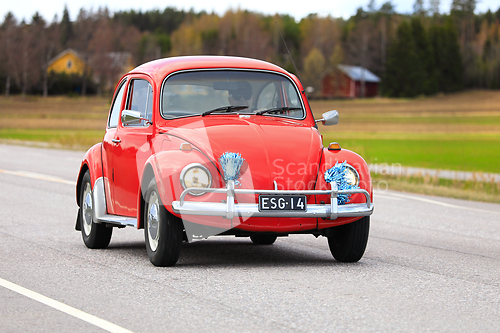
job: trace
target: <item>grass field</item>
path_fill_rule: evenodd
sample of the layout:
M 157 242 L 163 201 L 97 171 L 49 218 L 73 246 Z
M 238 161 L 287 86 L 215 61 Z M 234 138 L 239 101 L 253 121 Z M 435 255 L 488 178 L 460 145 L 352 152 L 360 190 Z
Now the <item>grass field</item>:
M 336 108 L 340 115 L 340 124 L 330 127 L 320 127 L 325 144 L 336 140 L 343 147 L 358 152 L 370 163 L 398 163 L 405 166 L 500 173 L 500 91 L 471 91 L 456 94 L 414 99 L 390 99 L 382 98 L 359 100 L 327 101 L 313 101 L 311 104 L 316 116 L 320 117 L 321 113 Z
M 381 98 L 357 100 L 313 100 L 310 105 L 318 119 L 324 111 L 336 109 L 340 112 L 340 122 L 337 126 L 325 127 L 319 125 L 326 145 L 333 140 L 339 142 L 343 148 L 351 149 L 359 153 L 370 163 L 398 163 L 405 166 L 500 173 L 500 91 L 471 91 L 456 94 L 414 99 L 393 99 Z M 102 139 L 111 98 L 89 97 L 30 97 L 23 101 L 19 96 L 6 98 L 0 96 L 0 139 L 18 141 L 41 141 L 55 146 L 77 149 L 86 149 Z
M 51 97 L 47 98 L 35 97 L 30 97 L 23 101 L 19 96 L 6 98 L 0 96 L 0 140 L 17 142 L 30 141 L 43 142 L 56 147 L 60 147 L 85 150 L 94 144 L 102 140 L 111 98 L 87 97 Z
M 324 135 L 325 143 L 333 141 L 340 142 L 341 146 L 356 151 L 370 163 L 398 163 L 402 165 L 447 170 L 474 171 L 500 173 L 500 136 L 475 134 L 471 133 L 461 134 L 433 135 L 423 135 L 419 133 L 392 138 L 388 137 L 381 138 L 376 136 L 369 138 L 364 137 L 356 138 L 342 133 Z

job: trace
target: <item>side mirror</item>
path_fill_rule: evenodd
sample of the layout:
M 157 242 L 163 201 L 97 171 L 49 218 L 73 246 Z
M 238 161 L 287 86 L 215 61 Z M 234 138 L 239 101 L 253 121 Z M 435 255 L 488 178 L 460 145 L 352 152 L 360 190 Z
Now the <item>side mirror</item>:
M 334 125 L 338 124 L 339 120 L 339 115 L 337 110 L 333 110 L 322 114 L 322 118 L 314 121 L 317 123 L 320 122 L 325 126 Z
M 128 110 L 123 110 L 121 115 L 121 119 L 122 123 L 124 126 L 133 125 L 137 125 L 141 124 L 142 120 L 146 122 L 146 124 L 151 124 L 151 120 L 142 117 L 140 112 L 136 111 Z

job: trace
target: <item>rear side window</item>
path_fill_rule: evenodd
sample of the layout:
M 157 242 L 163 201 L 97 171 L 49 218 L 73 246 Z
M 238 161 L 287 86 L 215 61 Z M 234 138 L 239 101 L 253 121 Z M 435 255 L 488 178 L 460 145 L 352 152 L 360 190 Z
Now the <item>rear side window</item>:
M 108 127 L 113 128 L 113 127 L 117 127 L 120 113 L 121 103 L 122 102 L 125 89 L 125 81 L 123 81 L 117 93 L 113 102 L 109 119 Z

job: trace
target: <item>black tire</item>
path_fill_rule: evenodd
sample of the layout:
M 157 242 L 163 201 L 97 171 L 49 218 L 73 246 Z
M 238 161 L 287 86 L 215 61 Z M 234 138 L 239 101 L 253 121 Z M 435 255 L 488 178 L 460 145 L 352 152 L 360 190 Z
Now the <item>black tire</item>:
M 370 217 L 366 216 L 354 222 L 333 228 L 333 235 L 328 237 L 328 242 L 331 253 L 336 260 L 342 262 L 356 262 L 361 259 L 365 251 L 368 239 L 370 223 Z
M 169 213 L 165 208 L 161 201 L 155 180 L 153 179 L 148 187 L 145 198 L 144 217 L 144 231 L 146 247 L 149 259 L 153 265 L 162 267 L 167 266 L 173 266 L 178 260 L 183 239 L 183 225 L 181 219 Z
M 255 235 L 251 235 L 250 238 L 253 243 L 259 245 L 270 245 L 274 243 L 276 241 L 277 237 L 276 235 L 264 234 L 257 234 Z
M 79 212 L 80 216 L 82 237 L 85 244 L 88 248 L 95 249 L 104 249 L 109 245 L 113 228 L 100 223 L 94 223 L 93 218 L 93 211 L 92 188 L 89 171 L 86 171 L 83 178 L 79 196 L 80 200 L 80 207 Z

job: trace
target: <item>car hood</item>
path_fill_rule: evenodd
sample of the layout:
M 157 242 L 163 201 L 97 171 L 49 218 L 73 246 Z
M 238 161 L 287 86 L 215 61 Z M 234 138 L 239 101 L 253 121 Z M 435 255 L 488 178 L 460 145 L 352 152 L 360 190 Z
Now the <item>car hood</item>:
M 232 116 L 219 115 L 201 118 L 177 120 L 175 126 L 163 129 L 165 133 L 182 139 L 196 146 L 216 162 L 220 170 L 219 157 L 226 152 L 239 153 L 245 159 L 241 171 L 240 186 L 258 189 L 274 189 L 275 180 L 279 190 L 290 190 L 313 189 L 317 176 L 323 147 L 321 136 L 316 128 L 308 126 L 302 122 L 274 117 L 260 116 Z

